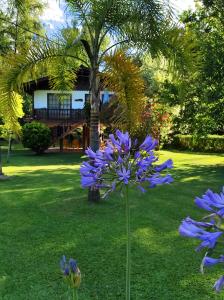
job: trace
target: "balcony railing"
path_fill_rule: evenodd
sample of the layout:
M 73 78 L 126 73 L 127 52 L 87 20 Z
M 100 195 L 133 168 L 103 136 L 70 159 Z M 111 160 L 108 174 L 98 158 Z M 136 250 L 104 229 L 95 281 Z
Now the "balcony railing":
M 85 114 L 83 109 L 48 109 L 44 108 L 42 109 L 34 109 L 34 118 L 38 120 L 66 120 L 77 121 L 81 121 L 85 119 Z

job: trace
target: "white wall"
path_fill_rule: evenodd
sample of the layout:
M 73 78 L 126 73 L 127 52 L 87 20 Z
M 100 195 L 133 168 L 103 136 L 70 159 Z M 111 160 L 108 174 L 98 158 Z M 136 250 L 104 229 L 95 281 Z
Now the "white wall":
M 47 90 L 37 90 L 35 91 L 34 92 L 34 109 L 45 108 L 47 108 L 47 94 L 50 93 L 61 93 L 72 94 L 72 109 L 81 109 L 84 107 L 85 99 L 85 94 L 89 94 L 89 91 L 73 91 L 69 92 L 65 91 L 66 92 Z M 77 99 L 82 99 L 82 103 L 81 101 L 74 101 Z M 102 97 L 103 92 L 104 91 L 100 92 L 100 93 Z M 110 92 L 108 93 L 112 94 L 112 92 Z

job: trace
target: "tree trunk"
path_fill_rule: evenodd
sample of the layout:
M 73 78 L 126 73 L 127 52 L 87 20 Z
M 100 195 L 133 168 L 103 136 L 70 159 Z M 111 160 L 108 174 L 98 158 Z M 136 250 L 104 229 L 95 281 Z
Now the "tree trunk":
M 65 139 L 61 138 L 59 140 L 60 152 L 63 152 L 64 148 L 64 142 L 63 144 L 64 140 Z
M 95 151 L 99 150 L 100 146 L 100 124 L 99 117 L 100 97 L 100 93 L 99 84 L 100 80 L 99 75 L 99 68 L 94 66 L 90 71 L 90 102 L 91 106 L 90 121 L 90 147 L 91 147 L 93 151 Z M 90 189 L 88 195 L 88 200 L 91 202 L 98 202 L 100 199 L 100 194 L 99 189 Z
M 0 176 L 4 176 L 2 168 L 2 156 L 1 145 L 0 147 Z

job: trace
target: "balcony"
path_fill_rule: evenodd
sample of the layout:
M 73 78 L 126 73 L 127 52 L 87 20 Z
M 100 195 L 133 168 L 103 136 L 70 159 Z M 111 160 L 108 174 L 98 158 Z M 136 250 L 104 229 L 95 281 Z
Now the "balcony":
M 37 120 L 41 120 L 45 121 L 49 120 L 56 121 L 63 120 L 67 120 L 77 122 L 84 121 L 85 119 L 85 114 L 83 109 L 51 109 L 44 108 L 40 109 L 34 109 L 34 118 Z

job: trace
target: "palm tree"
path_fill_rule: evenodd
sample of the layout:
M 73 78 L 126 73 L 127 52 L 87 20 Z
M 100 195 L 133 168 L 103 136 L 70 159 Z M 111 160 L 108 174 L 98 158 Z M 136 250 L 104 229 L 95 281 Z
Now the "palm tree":
M 81 64 L 90 68 L 90 102 L 91 106 L 90 129 L 90 146 L 94 151 L 98 150 L 100 145 L 99 130 L 100 85 L 100 68 L 104 63 L 104 58 L 109 52 L 115 48 L 125 44 L 134 49 L 146 49 L 154 53 L 164 45 L 164 35 L 171 19 L 170 8 L 163 3 L 156 0 L 75 0 L 66 0 L 69 9 L 76 22 L 74 22 L 76 27 L 66 36 L 57 43 L 43 42 L 35 42 L 28 52 L 16 54 L 9 62 L 10 68 L 6 70 L 0 85 L 4 107 L 10 102 L 12 112 L 6 111 L 5 118 L 8 114 L 12 115 L 16 104 L 12 97 L 12 92 L 21 92 L 22 84 L 27 77 L 31 74 L 35 77 L 35 71 L 44 64 L 48 65 L 48 69 L 53 73 L 52 80 L 53 87 L 68 88 L 75 77 L 75 72 Z M 95 193 L 96 199 L 100 197 L 97 191 Z M 90 197 L 95 197 L 93 191 Z M 106 47 L 108 40 L 110 41 L 108 46 Z
M 4 176 L 2 168 L 2 155 L 1 144 L 0 146 L 0 177 Z

